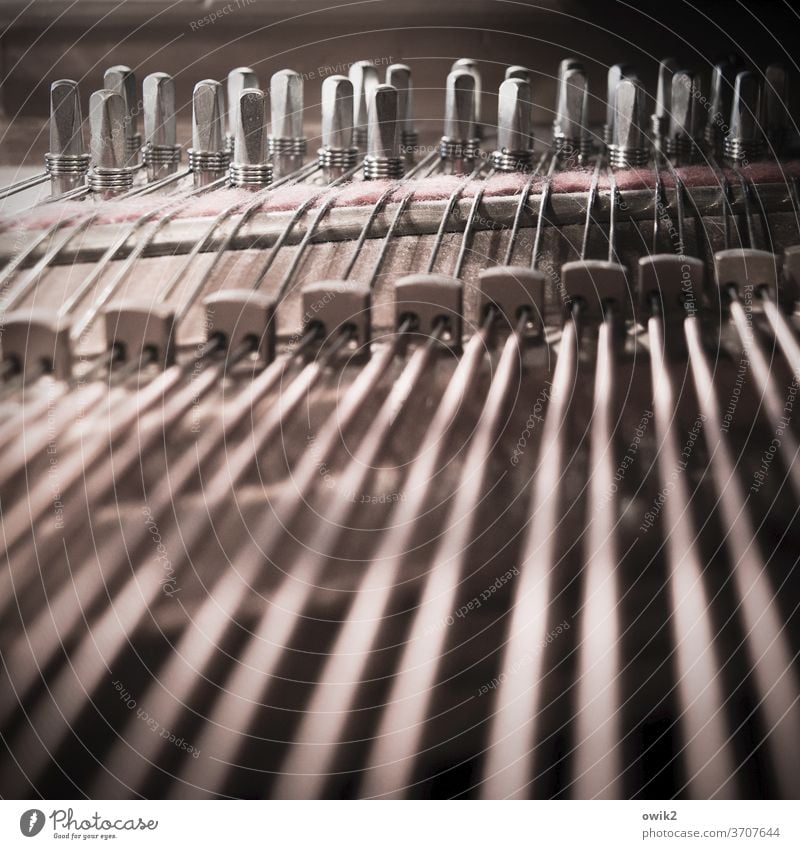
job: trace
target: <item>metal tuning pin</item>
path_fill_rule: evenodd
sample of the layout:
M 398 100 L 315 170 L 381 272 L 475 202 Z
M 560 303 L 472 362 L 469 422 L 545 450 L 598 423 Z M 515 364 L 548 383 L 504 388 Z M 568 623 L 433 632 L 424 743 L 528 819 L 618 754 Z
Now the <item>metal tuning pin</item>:
M 698 143 L 700 136 L 699 105 L 699 82 L 695 74 L 689 71 L 677 71 L 672 78 L 670 101 L 669 128 L 664 141 L 664 149 L 668 156 L 681 164 L 690 163 L 700 155 L 700 149 Z
M 519 78 L 525 81 L 532 85 L 532 72 L 526 67 L 519 65 L 513 65 L 506 68 L 505 75 L 505 79 Z
M 577 59 L 573 57 L 567 57 L 559 62 L 557 81 L 557 98 L 561 88 L 561 83 L 568 71 L 575 70 L 579 70 L 585 74 L 585 69 L 582 63 Z
M 138 165 L 142 144 L 142 138 L 138 130 L 138 116 L 140 109 L 137 99 L 137 89 L 135 73 L 128 66 L 119 65 L 109 68 L 104 75 L 104 88 L 116 92 L 122 96 L 125 104 L 125 141 L 129 165 Z
M 126 108 L 124 98 L 115 91 L 104 89 L 91 94 L 89 114 L 91 137 L 91 151 L 92 167 L 88 179 L 90 190 L 102 198 L 112 197 L 129 189 L 133 183 L 135 167 L 129 165 L 129 153 L 126 144 Z
M 473 76 L 475 83 L 473 95 L 474 101 L 474 119 L 475 125 L 474 136 L 479 140 L 483 138 L 482 111 L 482 78 L 477 60 L 469 58 L 462 58 L 455 61 L 451 67 L 451 71 L 466 70 Z
M 585 73 L 585 69 L 583 63 L 579 60 L 573 57 L 567 57 L 559 62 L 557 81 L 557 90 L 560 89 L 561 82 L 567 73 L 572 70 L 578 70 Z
M 45 168 L 50 177 L 52 195 L 59 195 L 83 185 L 90 165 L 90 156 L 85 152 L 82 128 L 82 117 L 79 98 L 78 84 L 71 80 L 58 80 L 51 84 L 50 101 L 49 150 L 45 157 Z
M 679 69 L 678 61 L 673 58 L 665 58 L 660 61 L 658 75 L 655 110 L 651 117 L 651 128 L 654 144 L 660 146 L 662 141 L 666 136 L 669 130 L 672 92 L 672 83 L 674 75 Z
M 366 60 L 356 62 L 350 67 L 348 76 L 353 86 L 353 111 L 354 115 L 353 122 L 353 137 L 354 143 L 358 148 L 363 148 L 367 141 L 367 135 L 369 104 L 373 93 L 379 82 L 379 74 L 374 64 Z
M 735 75 L 739 64 L 729 59 L 725 59 L 715 64 L 712 73 L 711 87 L 709 99 L 708 116 L 704 134 L 706 142 L 714 153 L 721 153 L 724 139 L 728 131 L 733 98 L 733 88 Z
M 584 70 L 584 67 L 580 60 L 574 57 L 568 57 L 561 60 L 559 64 L 558 77 L 559 81 L 569 70 L 577 69 L 580 70 Z
M 742 71 L 736 75 L 728 134 L 724 141 L 724 156 L 728 161 L 745 164 L 758 159 L 763 156 L 764 140 L 760 122 L 761 114 L 761 85 L 755 74 L 748 71 Z
M 318 161 L 323 171 L 324 179 L 328 182 L 335 180 L 356 164 L 359 149 L 353 144 L 353 122 L 354 92 L 353 85 L 349 78 L 341 75 L 332 75 L 323 81 L 321 93 L 321 102 L 322 122 L 321 137 L 322 145 L 318 152 Z
M 764 113 L 763 124 L 767 138 L 774 154 L 779 154 L 784 150 L 789 139 L 789 96 L 788 75 L 785 67 L 778 64 L 770 64 L 765 71 L 765 80 L 763 100 Z
M 271 132 L 268 138 L 268 152 L 273 161 L 276 177 L 284 176 L 302 166 L 306 150 L 306 140 L 303 133 L 303 78 L 297 71 L 285 69 L 273 74 L 270 84 L 271 114 Z
M 192 145 L 188 152 L 189 167 L 193 173 L 195 186 L 205 186 L 224 176 L 228 168 L 230 156 L 225 144 L 224 129 L 225 116 L 223 101 L 224 97 L 222 84 L 214 80 L 208 79 L 196 84 L 193 93 L 193 112 Z
M 175 107 L 176 99 L 175 82 L 171 76 L 161 71 L 148 75 L 143 82 L 144 136 L 143 160 L 147 171 L 148 182 L 156 181 L 176 172 L 181 153 L 181 147 L 177 144 Z
M 532 115 L 531 92 L 529 83 L 519 78 L 509 78 L 500 85 L 498 103 L 498 124 L 497 147 L 491 158 L 492 166 L 499 171 L 512 171 L 529 170 L 532 159 L 531 135 Z
M 234 145 L 232 161 L 229 170 L 229 179 L 232 186 L 258 189 L 270 185 L 273 179 L 273 165 L 267 161 L 267 95 L 259 89 L 246 88 L 239 93 L 234 131 Z
M 603 129 L 603 140 L 606 145 L 610 145 L 613 141 L 613 136 L 615 117 L 615 102 L 617 87 L 622 78 L 637 78 L 636 72 L 630 65 L 616 64 L 609 68 L 607 79 L 606 114 L 606 122 Z M 571 62 L 576 60 L 564 60 L 562 64 L 563 74 L 569 69 L 564 66 L 566 62 Z
M 443 161 L 444 170 L 453 173 L 462 173 L 472 170 L 473 163 L 479 152 L 479 141 L 475 135 L 475 102 L 474 98 L 475 78 L 469 71 L 463 70 L 450 71 L 447 78 L 444 129 L 444 134 L 440 142 L 440 156 Z
M 404 160 L 401 154 L 399 141 L 400 131 L 400 123 L 398 115 L 399 97 L 397 89 L 388 85 L 377 85 L 374 90 L 369 106 L 367 153 L 364 162 L 364 178 L 368 180 L 375 179 L 397 179 L 404 174 Z
M 386 84 L 395 87 L 398 92 L 398 112 L 400 124 L 400 142 L 402 152 L 408 164 L 412 164 L 414 160 L 415 150 L 418 144 L 418 134 L 414 126 L 413 109 L 413 90 L 411 72 L 409 66 L 402 64 L 394 64 L 387 67 L 386 78 Z
M 558 158 L 571 165 L 582 164 L 588 160 L 592 146 L 587 124 L 588 92 L 588 81 L 586 73 L 582 66 L 573 60 L 566 60 L 573 63 L 569 66 L 560 68 L 556 108 L 556 116 L 553 129 L 553 148 Z
M 238 111 L 237 107 L 241 93 L 245 89 L 259 89 L 260 87 L 257 75 L 252 68 L 242 66 L 231 70 L 228 74 L 226 82 L 226 105 L 227 121 L 226 146 L 230 153 L 233 153 L 235 130 L 238 118 Z
M 643 167 L 647 164 L 650 154 L 646 136 L 643 129 L 645 122 L 645 112 L 644 91 L 637 79 L 624 78 L 618 83 L 616 91 L 613 142 L 609 146 L 609 159 L 612 167 L 621 168 Z

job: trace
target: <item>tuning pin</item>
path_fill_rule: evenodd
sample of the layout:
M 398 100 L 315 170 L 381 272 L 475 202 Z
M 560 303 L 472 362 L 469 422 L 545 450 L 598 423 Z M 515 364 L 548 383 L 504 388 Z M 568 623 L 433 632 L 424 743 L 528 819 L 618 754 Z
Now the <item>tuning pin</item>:
M 358 149 L 353 143 L 353 110 L 354 102 L 353 85 L 349 78 L 341 75 L 332 75 L 323 81 L 321 93 L 321 102 L 322 122 L 321 137 L 322 145 L 318 152 L 318 161 L 323 171 L 324 178 L 328 183 L 339 177 L 356 164 Z
M 729 130 L 724 142 L 724 155 L 727 160 L 743 164 L 759 159 L 763 153 L 763 135 L 759 121 L 761 114 L 761 85 L 755 74 L 747 71 L 738 72 L 735 80 Z
M 532 72 L 526 67 L 519 65 L 513 65 L 506 68 L 504 79 L 511 79 L 513 78 L 522 79 L 530 85 L 532 85 Z
M 444 170 L 454 173 L 461 173 L 472 169 L 472 164 L 479 151 L 479 142 L 475 135 L 475 102 L 474 98 L 475 78 L 469 71 L 463 70 L 450 71 L 447 78 L 444 129 L 444 134 L 440 143 L 440 155 L 443 162 Z
M 285 69 L 273 74 L 270 84 L 271 110 L 271 132 L 268 139 L 268 150 L 273 162 L 276 177 L 284 176 L 302 166 L 306 150 L 306 139 L 303 133 L 303 78 L 297 71 Z
M 415 129 L 413 115 L 413 90 L 410 66 L 402 64 L 394 64 L 387 67 L 386 78 L 386 84 L 395 87 L 398 92 L 398 112 L 401 129 L 400 134 L 401 147 L 407 163 L 411 164 L 414 160 L 414 153 L 418 143 L 418 134 Z
M 175 82 L 171 76 L 162 72 L 158 72 L 148 75 L 143 82 L 143 95 L 144 117 L 145 143 L 155 147 L 176 145 L 175 90 Z
M 189 165 L 193 173 L 195 186 L 204 186 L 216 181 L 226 173 L 230 159 L 225 140 L 225 116 L 223 86 L 215 80 L 207 79 L 196 84 L 193 93 L 193 111 L 192 148 L 188 151 Z
M 302 77 L 298 72 L 288 69 L 283 69 L 272 75 L 270 84 L 271 102 L 271 139 L 303 139 L 303 82 Z
M 609 159 L 612 166 L 618 168 L 644 167 L 647 163 L 649 158 L 649 148 L 644 130 L 645 122 L 645 95 L 641 84 L 635 79 L 623 77 L 616 88 L 613 143 L 609 147 Z
M 126 105 L 123 97 L 115 91 L 105 89 L 94 92 L 91 96 L 89 116 L 91 135 L 91 147 L 92 169 L 89 175 L 89 184 L 91 191 L 104 198 L 114 196 L 129 189 L 133 183 L 135 168 L 128 165 L 129 153 L 126 144 Z
M 561 60 L 559 64 L 558 76 L 558 80 L 562 79 L 569 70 L 579 70 L 585 72 L 585 69 L 581 61 L 573 57 L 568 57 Z
M 245 89 L 260 89 L 259 82 L 256 74 L 251 67 L 236 67 L 228 73 L 226 84 L 225 110 L 227 123 L 226 146 L 231 154 L 233 153 L 234 137 L 238 114 L 237 106 L 241 93 Z
M 618 83 L 624 78 L 638 78 L 635 70 L 632 66 L 624 64 L 615 64 L 609 68 L 607 79 L 606 114 L 606 122 L 604 126 L 603 135 L 604 142 L 609 146 L 613 141 L 615 115 L 615 100 Z
M 553 147 L 558 157 L 566 161 L 583 163 L 591 153 L 591 139 L 587 126 L 588 82 L 586 74 L 581 65 L 576 62 L 571 66 L 561 68 L 559 74 L 556 113 L 553 136 Z
M 70 80 L 59 80 L 51 83 L 50 96 L 50 120 L 49 129 L 50 155 L 71 157 L 85 155 L 82 127 L 82 117 L 77 82 Z
M 666 153 L 680 163 L 691 162 L 699 153 L 698 139 L 700 135 L 699 106 L 700 89 L 698 80 L 695 74 L 689 71 L 677 71 L 672 77 L 670 99 L 669 127 L 664 143 Z
M 137 165 L 142 144 L 142 138 L 138 131 L 138 116 L 140 109 L 137 99 L 137 89 L 135 73 L 128 67 L 121 64 L 110 68 L 104 73 L 104 88 L 116 92 L 122 96 L 125 106 L 125 141 L 128 158 L 128 165 Z
M 763 122 L 767 138 L 774 152 L 779 153 L 784 149 L 788 141 L 789 133 L 789 114 L 788 110 L 789 96 L 788 74 L 785 67 L 778 64 L 771 64 L 766 68 L 765 75 L 764 98 L 764 118 Z
M 143 158 L 147 171 L 147 178 L 150 182 L 161 179 L 176 172 L 180 158 L 181 148 L 177 143 L 175 105 L 176 96 L 174 79 L 166 73 L 159 72 L 148 75 L 143 82 L 144 131 L 145 143 L 143 150 Z
M 397 89 L 389 85 L 377 85 L 374 90 L 370 102 L 368 121 L 368 130 L 367 155 L 364 161 L 364 178 L 368 180 L 373 179 L 397 179 L 404 174 L 404 163 L 400 148 L 400 123 L 398 117 L 399 98 Z
M 715 64 L 712 72 L 712 76 L 708 110 L 708 117 L 705 129 L 705 139 L 710 148 L 718 154 L 722 149 L 724 138 L 729 128 L 728 123 L 730 117 L 733 98 L 733 89 L 735 77 L 739 64 L 735 57 L 729 57 Z
M 677 61 L 673 58 L 665 58 L 660 61 L 659 66 L 655 110 L 651 117 L 651 127 L 654 143 L 660 146 L 661 140 L 668 134 L 671 109 L 672 84 L 673 76 L 679 68 Z
M 482 79 L 478 63 L 476 60 L 469 58 L 462 58 L 455 61 L 451 67 L 451 71 L 465 70 L 472 74 L 475 84 L 473 96 L 474 98 L 474 137 L 479 140 L 483 138 L 482 111 L 481 105 L 482 91 Z
M 509 78 L 500 85 L 498 101 L 498 125 L 497 148 L 492 155 L 492 166 L 499 171 L 509 171 L 526 170 L 530 168 L 532 157 L 531 139 L 532 111 L 530 84 L 523 79 L 517 78 Z
M 453 71 L 448 76 L 446 84 L 446 100 L 444 130 L 444 136 L 459 142 L 465 142 L 475 136 L 474 90 L 475 84 L 474 76 L 467 71 Z
M 224 131 L 223 96 L 221 83 L 211 79 L 206 79 L 196 84 L 193 93 L 193 111 L 192 146 L 194 150 L 200 152 L 219 153 L 224 151 Z
M 353 122 L 354 130 L 353 139 L 356 147 L 363 148 L 367 141 L 367 131 L 369 103 L 375 88 L 380 83 L 377 69 L 374 64 L 366 60 L 356 62 L 350 67 L 348 76 L 353 85 L 354 111 L 354 118 Z
M 56 196 L 83 185 L 89 168 L 90 157 L 85 151 L 82 128 L 82 117 L 77 82 L 70 80 L 59 80 L 52 83 L 50 93 L 49 151 L 45 156 L 46 170 L 50 175 L 52 195 Z
M 229 181 L 232 186 L 255 189 L 262 188 L 271 184 L 273 176 L 273 165 L 267 161 L 267 96 L 262 90 L 255 88 L 246 88 L 239 93 L 234 128 L 234 145 L 232 159 L 229 170 Z

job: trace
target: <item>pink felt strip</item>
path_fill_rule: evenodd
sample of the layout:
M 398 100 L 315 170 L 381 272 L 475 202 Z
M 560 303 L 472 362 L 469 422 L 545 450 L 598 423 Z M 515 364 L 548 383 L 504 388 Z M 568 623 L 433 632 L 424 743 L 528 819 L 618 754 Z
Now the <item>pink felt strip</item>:
M 32 231 L 41 230 L 59 221 L 66 224 L 91 211 L 98 212 L 96 222 L 102 224 L 123 223 L 160 209 L 171 211 L 174 207 L 169 197 L 146 197 L 100 203 L 94 201 L 54 203 L 39 207 L 23 215 L 0 219 L 0 232 L 20 227 Z M 373 205 L 392 183 L 381 180 L 368 182 L 359 180 L 333 189 L 307 184 L 280 187 L 266 196 L 260 210 L 267 212 L 292 211 L 313 198 L 312 209 L 332 197 L 336 207 L 359 207 Z M 439 175 L 397 184 L 390 200 L 397 201 L 410 194 L 415 201 L 435 201 L 447 199 L 458 188 L 463 186 L 462 198 L 472 198 L 481 187 L 486 198 L 518 195 L 530 178 L 523 173 L 496 174 L 484 181 L 475 180 L 463 187 L 464 177 Z M 210 218 L 233 206 L 243 207 L 252 201 L 252 194 L 245 190 L 225 188 L 199 196 L 183 203 L 175 215 L 179 218 Z M 742 173 L 755 183 L 784 183 L 800 175 L 800 160 L 785 163 L 769 162 L 754 163 L 742 168 Z M 550 189 L 554 194 L 587 192 L 591 184 L 593 169 L 586 168 L 554 173 Z M 615 172 L 616 184 L 621 191 L 652 190 L 656 181 L 653 169 L 629 169 Z M 708 165 L 693 165 L 676 169 L 686 187 L 718 186 L 720 176 Z M 662 171 L 660 175 L 664 187 L 673 187 L 676 181 L 670 172 Z M 546 178 L 538 176 L 533 182 L 533 192 L 540 192 Z M 609 181 L 607 175 L 601 175 L 598 188 L 608 191 Z M 739 178 L 730 168 L 722 170 L 732 183 Z

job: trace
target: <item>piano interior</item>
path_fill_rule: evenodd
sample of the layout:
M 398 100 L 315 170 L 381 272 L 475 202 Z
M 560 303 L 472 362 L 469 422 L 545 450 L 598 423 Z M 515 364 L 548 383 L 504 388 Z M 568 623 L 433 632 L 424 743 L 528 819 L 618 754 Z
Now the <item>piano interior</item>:
M 283 4 L 272 0 L 3 4 L 0 271 L 1 739 L 0 796 L 16 798 L 799 798 L 799 528 L 800 210 L 796 66 L 786 47 L 798 34 L 797 16 L 785 4 L 538 2 Z

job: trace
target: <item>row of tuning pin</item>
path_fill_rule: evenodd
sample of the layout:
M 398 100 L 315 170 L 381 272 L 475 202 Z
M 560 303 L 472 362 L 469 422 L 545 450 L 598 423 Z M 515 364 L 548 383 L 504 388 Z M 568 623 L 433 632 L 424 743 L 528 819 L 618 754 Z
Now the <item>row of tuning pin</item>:
M 649 160 L 655 147 L 682 164 L 701 158 L 705 151 L 741 164 L 763 158 L 767 143 L 775 155 L 784 151 L 789 141 L 788 74 L 782 66 L 774 64 L 766 68 L 762 80 L 734 57 L 715 64 L 708 98 L 702 94 L 698 74 L 681 68 L 674 58 L 660 62 L 655 107 L 647 128 L 647 95 L 634 68 L 620 63 L 609 68 L 606 100 L 607 112 L 603 135 L 611 166 L 618 168 L 643 167 Z M 490 158 L 495 170 L 526 170 L 532 163 L 532 73 L 521 65 L 508 67 L 498 97 L 497 148 Z M 569 57 L 559 64 L 552 148 L 568 165 L 584 164 L 595 146 L 588 119 L 588 77 L 583 64 Z M 480 77 L 473 60 L 459 60 L 448 78 L 445 135 L 441 142 L 442 157 L 477 156 L 480 99 Z M 703 134 L 701 116 L 704 108 L 708 115 Z
M 129 189 L 140 165 L 146 166 L 148 182 L 157 181 L 177 172 L 182 147 L 177 143 L 175 81 L 170 75 L 160 72 L 145 76 L 139 100 L 135 73 L 127 66 L 114 66 L 104 74 L 104 88 L 91 94 L 89 105 L 90 153 L 85 152 L 78 84 L 73 80 L 58 80 L 51 85 L 49 152 L 44 157 L 54 196 L 79 188 L 88 177 L 89 188 L 108 197 Z M 286 69 L 272 75 L 268 94 L 260 89 L 255 71 L 242 66 L 229 72 L 225 85 L 210 78 L 195 84 L 192 101 L 192 145 L 188 152 L 189 167 L 198 186 L 208 185 L 229 172 L 231 185 L 261 187 L 301 166 L 306 153 L 306 139 L 303 132 L 303 78 L 298 72 Z M 375 65 L 360 61 L 351 67 L 349 77 L 331 76 L 322 85 L 322 145 L 318 160 L 330 180 L 352 167 L 367 139 L 368 105 L 379 88 L 374 124 L 370 176 L 397 176 L 401 173 L 392 156 L 395 141 L 386 135 L 396 124 L 385 119 L 389 110 L 403 116 L 400 143 L 409 151 L 417 144 L 411 117 L 411 71 L 400 63 L 387 68 L 386 86 L 380 86 Z M 138 127 L 140 113 L 144 119 L 144 147 Z M 268 105 L 272 132 L 267 132 Z
M 611 166 L 618 168 L 643 167 L 649 160 L 655 147 L 683 165 L 709 154 L 722 155 L 730 162 L 742 164 L 763 158 L 768 143 L 773 154 L 781 154 L 789 144 L 788 75 L 782 65 L 768 65 L 762 79 L 734 57 L 715 64 L 709 97 L 703 95 L 697 73 L 681 69 L 676 60 L 666 59 L 660 62 L 654 112 L 647 127 L 647 96 L 635 70 L 625 65 L 613 65 L 608 72 L 604 138 Z M 439 145 L 446 171 L 469 172 L 480 153 L 481 125 L 481 78 L 477 63 L 469 58 L 456 61 L 447 79 L 444 134 Z M 528 170 L 533 163 L 532 71 L 519 65 L 507 67 L 498 95 L 497 142 L 489 163 L 498 171 Z M 568 167 L 586 163 L 595 146 L 588 119 L 588 77 L 582 62 L 568 57 L 559 64 L 552 141 L 553 152 Z M 363 99 L 366 63 L 358 63 L 357 82 Z M 377 109 L 375 118 L 391 126 L 391 108 Z M 412 121 L 406 114 L 400 113 L 404 129 Z M 703 134 L 701 116 L 704 110 L 708 113 Z M 377 70 L 370 70 L 377 92 Z M 391 132 L 384 132 L 383 137 L 392 138 Z
M 182 153 L 176 135 L 174 78 L 163 72 L 150 74 L 143 80 L 141 100 L 137 96 L 135 72 L 125 66 L 116 66 L 105 72 L 104 88 L 90 95 L 90 154 L 85 153 L 77 82 L 59 79 L 51 88 L 50 151 L 46 156 L 46 169 L 51 177 L 53 194 L 61 194 L 79 187 L 87 176 L 90 189 L 106 197 L 128 190 L 141 163 L 150 182 L 175 174 Z M 252 69 L 241 67 L 229 72 L 226 85 L 214 80 L 203 80 L 194 87 L 192 145 L 187 154 L 196 185 L 208 185 L 229 173 L 231 185 L 259 187 L 300 167 L 306 154 L 306 140 L 303 133 L 303 78 L 297 71 L 281 70 L 271 77 L 268 99 Z M 375 64 L 361 60 L 351 66 L 348 76 L 334 75 L 323 80 L 321 96 L 322 128 L 318 162 L 328 180 L 336 179 L 355 165 L 360 152 L 364 152 L 364 178 L 399 178 L 413 158 L 418 138 L 413 119 L 411 68 L 400 63 L 389 66 L 382 84 Z M 457 59 L 447 79 L 444 130 L 439 148 L 445 171 L 468 171 L 479 154 L 481 83 L 480 72 L 474 59 Z M 519 66 L 510 68 L 501 88 L 498 121 L 498 149 L 493 156 L 493 166 L 502 171 L 529 167 L 532 154 L 530 72 Z M 567 150 L 577 127 L 583 124 L 586 97 L 585 74 L 572 68 L 564 82 L 575 87 L 578 76 L 582 81 L 580 115 L 572 115 L 572 97 L 565 97 L 559 149 Z M 137 125 L 140 112 L 144 118 L 144 145 Z M 266 130 L 268 101 L 271 108 L 271 134 Z M 582 150 L 586 150 L 586 137 L 579 142 Z
M 644 165 L 650 155 L 650 142 L 678 162 L 686 163 L 701 159 L 707 154 L 722 155 L 730 162 L 742 164 L 763 158 L 767 144 L 776 155 L 784 151 L 789 141 L 788 78 L 786 69 L 776 64 L 768 66 L 762 76 L 743 67 L 742 61 L 733 56 L 714 65 L 708 97 L 703 93 L 698 74 L 690 70 L 684 70 L 675 59 L 667 58 L 660 61 L 654 112 L 651 116 L 648 134 L 646 116 L 646 97 L 636 69 L 620 63 L 609 68 L 607 83 L 607 110 L 604 137 L 612 166 L 621 167 Z
M 697 73 L 682 69 L 674 58 L 660 62 L 654 113 L 647 127 L 647 95 L 634 68 L 620 64 L 610 67 L 607 82 L 607 112 L 603 135 L 610 163 L 615 168 L 643 167 L 649 160 L 655 147 L 683 165 L 701 158 L 707 153 L 722 155 L 730 162 L 742 164 L 763 158 L 768 143 L 774 155 L 783 152 L 789 142 L 788 75 L 784 67 L 774 64 L 766 68 L 762 80 L 756 73 L 743 68 L 740 60 L 733 58 L 715 64 L 709 97 L 703 95 Z M 490 161 L 496 170 L 526 170 L 532 162 L 532 115 L 531 72 L 520 66 L 508 67 L 498 98 L 497 147 Z M 559 64 L 552 147 L 556 155 L 570 165 L 586 163 L 595 145 L 588 121 L 588 78 L 583 64 L 570 57 Z M 474 68 L 467 68 L 472 80 L 457 66 L 449 76 L 445 137 L 442 141 L 442 155 L 464 150 L 475 157 L 478 138 L 466 145 L 468 120 L 477 120 L 479 104 L 476 87 L 473 107 L 469 105 L 468 90 L 481 81 Z M 703 134 L 701 116 L 704 110 L 708 113 Z M 466 96 L 459 102 L 459 90 L 463 87 Z
M 764 86 L 755 73 L 742 69 L 738 60 L 725 60 L 714 67 L 710 96 L 703 97 L 696 73 L 680 69 L 675 59 L 660 62 L 655 108 L 647 131 L 646 95 L 635 70 L 620 63 L 609 68 L 607 84 L 607 110 L 604 138 L 613 167 L 638 167 L 650 160 L 651 144 L 681 162 L 698 157 L 701 144 L 735 162 L 753 161 L 763 155 L 766 140 L 777 153 L 787 144 L 787 72 L 776 64 L 766 69 Z M 124 65 L 107 70 L 103 88 L 90 97 L 91 156 L 84 150 L 77 82 L 60 79 L 51 88 L 50 150 L 45 159 L 55 195 L 79 187 L 87 176 L 91 190 L 110 196 L 129 189 L 142 159 L 150 182 L 175 174 L 182 153 L 176 137 L 174 78 L 162 72 L 146 76 L 139 101 L 135 73 Z M 281 70 L 271 76 L 268 98 L 251 68 L 231 70 L 225 85 L 212 79 L 201 81 L 194 87 L 192 145 L 187 154 L 196 185 L 207 185 L 229 174 L 231 185 L 261 187 L 301 167 L 307 150 L 303 126 L 303 77 L 297 71 Z M 413 119 L 411 69 L 405 64 L 390 65 L 382 84 L 375 64 L 363 60 L 352 64 L 348 76 L 334 75 L 323 80 L 321 96 L 322 126 L 318 163 L 329 181 L 355 167 L 360 151 L 364 153 L 364 175 L 367 179 L 400 177 L 413 157 L 418 138 Z M 480 155 L 482 84 L 477 62 L 459 58 L 447 76 L 443 135 L 438 148 L 445 172 L 467 173 Z M 510 66 L 499 89 L 496 148 L 489 159 L 496 171 L 528 170 L 533 157 L 532 72 L 521 66 Z M 588 124 L 588 78 L 582 63 L 570 57 L 559 64 L 553 138 L 554 153 L 573 164 L 585 162 L 594 147 Z M 144 146 L 138 128 L 138 114 L 144 117 Z M 708 115 L 703 136 L 700 117 L 705 106 Z M 272 132 L 266 131 L 268 105 Z
M 107 197 L 130 189 L 139 166 L 145 166 L 149 183 L 163 179 L 177 172 L 182 150 L 177 141 L 175 79 L 161 71 L 144 77 L 140 100 L 134 71 L 125 66 L 114 66 L 104 74 L 104 88 L 92 94 L 89 101 L 90 153 L 86 152 L 83 139 L 81 110 L 77 82 L 62 79 L 52 84 L 50 110 L 50 152 L 45 156 L 46 168 L 51 177 L 53 194 L 62 194 L 82 185 L 87 178 L 90 189 Z M 303 97 L 302 77 L 295 71 L 283 70 L 273 74 L 270 88 L 272 135 L 266 132 L 267 95 L 259 89 L 255 73 L 250 68 L 237 68 L 229 74 L 226 87 L 214 80 L 204 80 L 196 84 L 193 94 L 192 147 L 188 150 L 189 166 L 197 186 L 207 185 L 229 172 L 232 185 L 269 185 L 273 174 L 272 157 L 277 171 L 293 170 L 305 155 L 305 140 L 302 133 Z M 137 125 L 140 113 L 144 120 L 144 145 Z
M 182 150 L 177 143 L 174 80 L 168 74 L 159 72 L 148 75 L 143 82 L 141 101 L 137 96 L 137 84 L 134 72 L 126 66 L 119 65 L 108 69 L 104 75 L 104 88 L 91 94 L 89 103 L 90 153 L 85 152 L 82 115 L 77 82 L 65 78 L 52 83 L 50 96 L 49 151 L 45 156 L 46 171 L 50 174 L 52 195 L 60 195 L 81 187 L 88 178 L 89 188 L 103 195 L 114 195 L 125 191 L 131 187 L 142 156 L 150 180 L 156 180 L 176 172 Z M 142 150 L 142 137 L 139 131 L 139 115 L 143 113 L 147 143 Z

